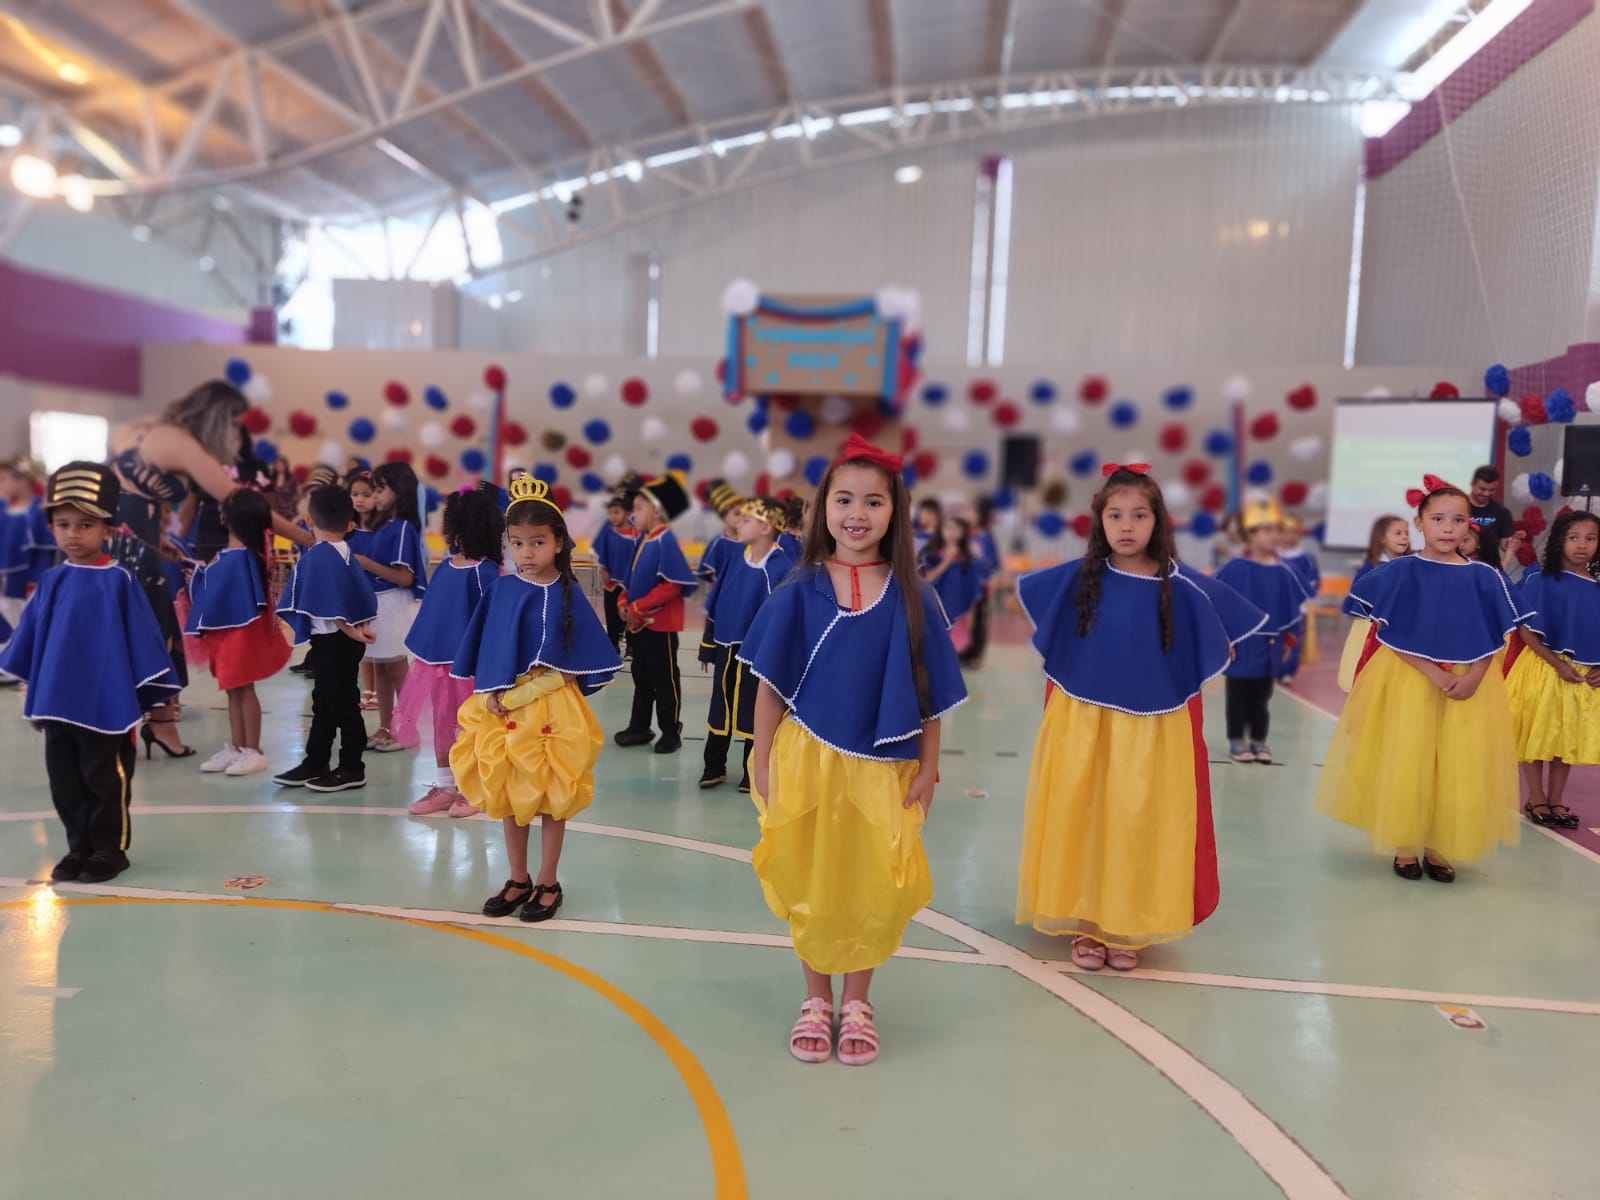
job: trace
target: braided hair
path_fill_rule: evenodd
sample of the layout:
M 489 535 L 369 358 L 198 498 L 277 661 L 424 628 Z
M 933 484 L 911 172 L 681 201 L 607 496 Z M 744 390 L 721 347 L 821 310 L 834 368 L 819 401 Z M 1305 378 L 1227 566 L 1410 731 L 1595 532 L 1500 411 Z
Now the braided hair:
M 1565 571 L 1564 543 L 1573 526 L 1586 520 L 1600 528 L 1600 515 L 1586 511 L 1570 511 L 1558 515 L 1552 525 L 1545 544 L 1541 567 L 1542 575 L 1557 576 Z M 1592 560 L 1585 566 L 1591 576 L 1595 575 L 1597 563 Z
M 1159 487 L 1148 475 L 1119 467 L 1107 480 L 1092 502 L 1093 523 L 1088 548 L 1079 571 L 1076 592 L 1078 615 L 1076 630 L 1078 637 L 1088 636 L 1095 622 L 1105 568 L 1111 556 L 1111 547 L 1104 529 L 1103 513 L 1110 495 L 1118 491 L 1129 490 L 1138 492 L 1150 506 L 1155 524 L 1145 552 L 1156 561 L 1159 584 L 1159 615 L 1163 650 L 1170 650 L 1173 644 L 1172 595 L 1171 576 L 1176 554 L 1174 526 Z
M 511 504 L 505 518 L 505 529 L 546 529 L 561 543 L 554 563 L 561 577 L 564 614 L 563 648 L 571 650 L 573 634 L 573 589 L 576 581 L 572 566 L 572 540 L 562 513 L 552 503 L 542 500 L 525 500 Z

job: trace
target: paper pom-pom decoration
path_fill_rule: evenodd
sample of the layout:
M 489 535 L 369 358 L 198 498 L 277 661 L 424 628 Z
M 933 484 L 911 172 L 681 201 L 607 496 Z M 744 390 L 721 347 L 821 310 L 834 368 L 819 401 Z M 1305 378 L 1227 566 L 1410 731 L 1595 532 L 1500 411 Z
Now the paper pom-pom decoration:
M 901 431 L 902 453 L 909 453 L 915 450 L 920 443 L 920 434 L 916 427 L 910 426 L 904 426 Z
M 430 385 L 425 388 L 423 396 L 424 402 L 428 407 L 437 411 L 442 411 L 448 408 L 449 401 L 445 392 L 436 385 Z
M 1091 404 L 1098 404 L 1104 401 L 1110 393 L 1110 384 L 1105 377 L 1098 375 L 1091 375 L 1086 377 L 1080 382 L 1079 391 L 1079 397 L 1083 402 Z
M 1548 525 L 1542 509 L 1537 505 L 1529 505 L 1522 513 L 1518 523 L 1524 526 L 1532 535 L 1536 535 L 1544 530 Z
M 298 410 L 290 414 L 288 421 L 290 431 L 295 437 L 307 438 L 315 435 L 317 427 L 316 419 L 311 414 Z
M 564 382 L 556 382 L 549 388 L 549 398 L 553 406 L 558 409 L 565 409 L 570 407 L 575 403 L 577 396 L 575 390 L 568 384 Z
M 365 417 L 359 417 L 352 421 L 347 431 L 350 439 L 359 444 L 365 444 L 373 440 L 377 431 L 372 421 Z
M 851 430 L 865 439 L 871 440 L 878 436 L 884 425 L 884 418 L 876 412 L 869 410 L 858 414 L 851 422 Z
M 392 448 L 386 452 L 384 458 L 384 462 L 410 464 L 413 460 L 413 453 L 409 448 L 401 446 Z
M 292 468 L 291 474 L 297 482 L 302 486 L 306 484 L 309 478 L 311 467 L 307 464 L 303 463 Z
M 1457 399 L 1460 395 L 1459 389 L 1454 384 L 1447 381 L 1437 381 L 1430 391 L 1429 398 L 1435 400 Z
M 1586 389 L 1584 403 L 1585 411 L 1592 412 L 1600 412 L 1600 380 L 1589 384 Z
M 1518 427 L 1511 430 L 1507 438 L 1507 449 L 1513 454 L 1519 457 L 1526 457 L 1531 453 L 1532 443 L 1530 431 L 1524 427 Z
M 502 426 L 501 435 L 506 445 L 512 447 L 520 446 L 526 443 L 528 439 L 528 434 L 526 430 L 519 422 L 507 421 Z
M 757 437 L 767 429 L 769 422 L 767 413 L 759 409 L 753 409 L 746 418 L 746 425 L 749 432 Z
M 1163 394 L 1162 401 L 1167 408 L 1176 411 L 1183 411 L 1191 407 L 1194 397 L 1193 389 L 1186 385 L 1177 385 L 1166 390 Z
M 911 460 L 919 479 L 928 479 L 937 473 L 939 462 L 938 456 L 933 451 L 920 451 Z
M 1529 474 L 1522 473 L 1517 475 L 1511 480 L 1509 490 L 1511 498 L 1518 503 L 1525 504 L 1532 500 Z
M 1225 400 L 1233 404 L 1241 404 L 1247 402 L 1253 394 L 1253 385 L 1247 377 L 1241 374 L 1236 374 L 1225 381 L 1221 388 Z
M 505 389 L 507 381 L 507 375 L 503 367 L 492 363 L 485 370 L 483 377 L 484 384 L 491 392 L 499 392 Z
M 1547 420 L 1547 413 L 1543 399 L 1535 394 L 1527 394 L 1522 397 L 1519 405 L 1523 421 L 1528 424 L 1541 424 Z
M 557 507 L 563 510 L 567 509 L 572 504 L 572 494 L 566 486 L 558 484 L 552 487 L 549 494 L 550 498 Z
M 684 369 L 674 377 L 673 386 L 676 393 L 681 396 L 689 396 L 698 395 L 703 389 L 703 381 L 699 373 L 692 369 Z
M 819 406 L 818 413 L 823 423 L 830 425 L 839 425 L 849 420 L 853 410 L 853 406 L 847 397 L 836 395 L 829 395 L 822 400 Z
M 1277 435 L 1280 430 L 1280 423 L 1275 413 L 1265 413 L 1253 419 L 1249 426 L 1249 433 L 1252 438 L 1259 441 L 1269 440 Z
M 1048 405 L 1054 402 L 1058 394 L 1058 389 L 1052 381 L 1040 379 L 1034 382 L 1030 387 L 1028 395 L 1031 402 L 1037 405 Z
M 1168 423 L 1161 428 L 1158 435 L 1158 442 L 1162 449 L 1170 453 L 1182 452 L 1188 441 L 1188 429 L 1182 422 L 1174 421 Z
M 690 424 L 689 429 L 692 437 L 697 441 L 702 443 L 712 441 L 718 436 L 719 426 L 715 420 L 707 416 L 702 415 L 693 419 Z
M 605 483 L 601 476 L 593 471 L 587 471 L 582 474 L 579 481 L 584 490 L 589 493 L 596 493 L 605 489 Z
M 766 471 L 756 475 L 751 491 L 755 495 L 768 495 L 772 493 L 771 480 Z
M 1289 407 L 1297 411 L 1307 411 L 1315 407 L 1317 400 L 1317 394 L 1315 388 L 1309 384 L 1305 384 L 1288 392 L 1285 398 Z
M 318 462 L 336 467 L 342 472 L 342 466 L 345 456 L 345 449 L 342 442 L 332 439 L 325 440 L 319 449 L 317 457 Z
M 770 452 L 766 462 L 768 473 L 775 478 L 786 478 L 794 472 L 797 465 L 795 455 L 788 448 L 781 448 Z
M 1534 565 L 1538 560 L 1537 552 L 1530 541 L 1522 541 L 1517 543 L 1514 552 L 1519 564 L 1526 568 Z
M 621 481 L 628 468 L 626 461 L 621 455 L 614 454 L 607 457 L 601 466 L 601 474 L 607 485 L 615 485 Z
M 971 479 L 981 479 L 988 474 L 990 463 L 989 455 L 982 449 L 974 448 L 966 452 L 961 458 L 961 470 L 964 476 Z
M 350 401 L 348 395 L 341 391 L 333 390 L 326 393 L 325 400 L 326 406 L 331 410 L 341 410 L 347 407 Z
M 566 447 L 564 458 L 568 465 L 576 469 L 582 470 L 590 466 L 592 461 L 592 456 L 589 450 L 582 446 L 575 444 Z
M 275 444 L 265 439 L 259 439 L 254 442 L 252 447 L 254 455 L 262 464 L 270 466 L 277 458 L 279 453 Z
M 478 412 L 488 412 L 493 404 L 493 398 L 486 392 L 477 391 L 470 394 L 467 403 L 470 410 Z
M 488 463 L 483 451 L 475 447 L 470 447 L 463 451 L 459 460 L 462 468 L 466 471 L 474 474 L 482 472 Z
M 545 462 L 537 462 L 530 471 L 534 478 L 551 485 L 555 484 L 559 475 L 558 469 L 553 463 Z
M 1574 420 L 1576 413 L 1576 405 L 1570 394 L 1564 389 L 1557 389 L 1545 400 L 1545 410 L 1549 420 L 1558 423 L 1569 423 Z
M 1041 492 L 1041 503 L 1044 508 L 1059 509 L 1065 506 L 1069 497 L 1069 488 L 1066 482 L 1061 480 L 1053 480 L 1045 484 Z
M 994 492 L 991 497 L 992 506 L 996 512 L 1007 512 L 1016 507 L 1016 497 L 1014 491 L 1008 487 L 1001 487 Z
M 270 429 L 272 424 L 270 416 L 264 410 L 257 407 L 250 407 L 242 419 L 243 426 L 253 437 L 262 435 Z
M 1553 477 L 1546 472 L 1537 472 L 1528 477 L 1528 487 L 1532 498 L 1542 502 L 1552 499 L 1555 495 L 1556 487 Z
M 1327 501 L 1329 490 L 1329 484 L 1325 481 L 1319 481 L 1311 486 L 1306 497 L 1305 507 L 1312 510 L 1323 511 L 1327 508 Z M 1320 533 L 1313 534 L 1319 542 L 1323 540 Z
M 957 434 L 963 434 L 969 431 L 971 427 L 971 416 L 967 410 L 959 407 L 952 407 L 944 412 L 941 417 L 941 424 L 947 431 Z
M 815 487 L 820 484 L 829 464 L 829 460 L 824 456 L 819 456 L 810 457 L 804 465 L 803 473 L 809 485 Z
M 1112 405 L 1108 413 L 1108 420 L 1113 427 L 1120 429 L 1130 428 L 1137 424 L 1139 415 L 1137 406 L 1128 400 L 1120 400 Z
M 627 380 L 623 383 L 621 390 L 621 397 L 624 403 L 636 407 L 645 404 L 649 397 L 649 390 L 647 385 L 642 379 L 635 377 Z
M 1485 372 L 1484 381 L 1485 390 L 1488 395 L 1498 397 L 1506 397 L 1509 393 L 1511 384 L 1507 368 L 1500 364 L 1494 364 Z
M 668 433 L 668 427 L 665 421 L 658 417 L 651 416 L 644 419 L 640 424 L 639 428 L 641 437 L 646 443 L 655 444 L 659 443 L 665 439 Z
M 391 407 L 384 410 L 381 416 L 381 420 L 384 428 L 392 432 L 400 432 L 405 430 L 407 426 L 407 420 L 405 412 L 399 408 Z
M 586 422 L 582 428 L 583 436 L 594 445 L 603 445 L 611 438 L 611 431 L 609 423 L 602 419 L 596 418 Z
M 1189 533 L 1193 536 L 1203 538 L 1211 537 L 1216 529 L 1216 521 L 1210 512 L 1198 512 L 1191 517 L 1189 524 Z
M 902 479 L 907 490 L 914 489 L 918 482 L 918 478 L 914 462 L 907 461 L 903 463 L 902 474 Z
M 1049 538 L 1059 537 L 1066 530 L 1066 523 L 1064 519 L 1059 513 L 1052 511 L 1046 511 L 1040 513 L 1035 520 L 1035 526 L 1042 535 Z
M 735 481 L 748 478 L 751 470 L 751 464 L 744 453 L 736 450 L 726 455 L 722 464 L 722 475 L 731 481 Z
M 1098 454 L 1092 449 L 1086 449 L 1072 456 L 1067 462 L 1067 469 L 1073 475 L 1082 477 L 1091 474 L 1099 465 Z
M 583 391 L 586 396 L 596 399 L 603 397 L 609 392 L 609 382 L 605 374 L 591 373 L 583 379 Z
M 1184 463 L 1181 472 L 1183 481 L 1193 486 L 1197 486 L 1205 482 L 1211 476 L 1211 467 L 1209 463 L 1200 459 L 1190 459 Z
M 795 394 L 783 393 L 771 397 L 771 403 L 775 404 L 778 409 L 784 412 L 790 412 L 797 408 L 801 398 Z
M 1515 426 L 1523 423 L 1523 416 L 1521 408 L 1517 402 L 1506 397 L 1498 401 L 1496 412 L 1500 421 L 1505 424 Z
M 998 394 L 998 388 L 994 381 L 987 379 L 980 379 L 970 382 L 968 389 L 969 398 L 974 404 L 986 405 L 992 402 Z
M 755 312 L 760 302 L 760 289 L 752 280 L 741 278 L 729 283 L 725 289 L 722 298 L 722 308 L 724 315 L 731 317 L 745 317 Z
M 1050 415 L 1050 425 L 1053 432 L 1067 436 L 1071 436 L 1076 434 L 1081 430 L 1082 420 L 1078 412 L 1070 408 L 1063 407 L 1053 409 Z
M 1246 478 L 1249 483 L 1259 486 L 1263 486 L 1271 482 L 1273 474 L 1271 464 L 1263 460 L 1259 460 L 1250 464 L 1246 472 Z
M 692 471 L 693 467 L 692 459 L 687 453 L 679 452 L 668 456 L 665 461 L 665 465 L 668 471 L 676 471 L 686 474 Z
M 1172 481 L 1162 487 L 1162 492 L 1164 501 L 1169 510 L 1187 509 L 1193 503 L 1193 495 L 1189 486 L 1179 481 Z
M 1020 423 L 1022 414 L 1018 406 L 1010 401 L 1003 401 L 993 409 L 992 416 L 994 424 L 1003 429 L 1013 429 Z
M 1322 448 L 1322 439 L 1318 436 L 1313 435 L 1297 439 L 1290 444 L 1290 454 L 1299 461 L 1309 461 L 1317 457 Z
M 1080 538 L 1087 538 L 1091 535 L 1094 525 L 1094 520 L 1091 514 L 1082 513 L 1073 517 L 1070 524 L 1073 534 Z
M 566 436 L 560 431 L 556 429 L 545 429 L 539 436 L 539 443 L 546 451 L 555 452 L 561 450 L 566 444 Z
M 1222 510 L 1227 500 L 1227 492 L 1220 484 L 1211 484 L 1200 494 L 1198 502 L 1203 510 L 1214 513 Z
M 395 407 L 402 407 L 409 403 L 410 397 L 409 392 L 403 384 L 397 381 L 391 380 L 383 387 L 383 397 L 388 404 Z
M 1280 498 L 1283 504 L 1291 507 L 1301 505 L 1306 499 L 1310 488 L 1305 482 L 1298 480 L 1292 480 L 1284 483 L 1280 491 Z
M 925 404 L 936 407 L 945 403 L 948 398 L 949 392 L 945 385 L 936 383 L 929 383 L 921 389 L 921 398 Z
M 1204 443 L 1205 452 L 1212 457 L 1223 457 L 1233 452 L 1234 444 L 1232 435 L 1221 429 L 1214 429 L 1207 434 Z
M 784 428 L 788 435 L 798 441 L 802 441 L 810 437 L 815 429 L 815 420 L 808 412 L 801 410 L 795 410 L 787 415 L 784 421 Z
M 452 420 L 449 427 L 452 435 L 463 439 L 471 437 L 476 431 L 477 426 L 473 418 L 465 414 L 459 414 Z
M 242 358 L 233 357 L 228 359 L 225 365 L 224 374 L 227 381 L 235 386 L 241 388 L 249 382 L 252 377 L 252 369 L 249 363 Z

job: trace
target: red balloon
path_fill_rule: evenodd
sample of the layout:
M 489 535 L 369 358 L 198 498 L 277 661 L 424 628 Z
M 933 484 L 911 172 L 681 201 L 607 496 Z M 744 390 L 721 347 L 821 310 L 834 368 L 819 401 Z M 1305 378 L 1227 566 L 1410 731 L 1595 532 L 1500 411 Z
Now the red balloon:
M 1438 400 L 1459 398 L 1460 394 L 1459 389 L 1453 384 L 1447 381 L 1440 381 L 1435 383 L 1430 393 L 1430 399 Z
M 1280 425 L 1276 414 L 1270 413 L 1265 413 L 1253 419 L 1250 424 L 1249 429 L 1250 436 L 1256 440 L 1268 440 L 1276 436 L 1280 430 Z
M 410 464 L 413 459 L 412 451 L 406 447 L 395 447 L 385 453 L 385 462 Z
M 503 391 L 507 382 L 507 376 L 504 368 L 498 365 L 490 365 L 485 370 L 483 378 L 486 387 L 495 392 Z
M 992 413 L 992 418 L 995 424 L 1003 429 L 1011 429 L 1020 423 L 1022 415 L 1020 408 L 1012 401 L 1007 400 L 1002 402 L 995 407 Z
M 570 491 L 566 485 L 556 484 L 550 489 L 549 496 L 556 506 L 564 510 L 570 506 L 572 499 Z
M 291 432 L 294 436 L 305 438 L 313 436 L 316 432 L 317 424 L 316 419 L 306 412 L 297 410 L 290 415 L 288 424 Z
M 448 461 L 437 455 L 429 454 L 423 462 L 424 471 L 429 477 L 437 479 L 445 477 L 450 472 L 450 465 Z
M 565 453 L 565 460 L 572 468 L 583 469 L 589 466 L 592 461 L 592 456 L 586 448 L 580 445 L 572 444 L 567 447 Z
M 524 426 L 517 422 L 509 421 L 503 424 L 501 431 L 502 438 L 507 446 L 518 447 L 528 442 L 528 434 Z
M 1204 489 L 1199 498 L 1199 504 L 1202 509 L 1208 512 L 1215 513 L 1221 511 L 1225 506 L 1227 497 L 1226 490 L 1220 485 L 1214 484 Z
M 1094 522 L 1091 514 L 1084 513 L 1074 516 L 1071 520 L 1070 525 L 1074 534 L 1081 538 L 1088 538 L 1092 533 Z
M 994 381 L 987 379 L 980 379 L 970 382 L 968 390 L 969 399 L 976 404 L 985 405 L 993 401 L 998 394 L 998 388 Z
M 1193 459 L 1186 461 L 1182 469 L 1182 479 L 1191 486 L 1197 486 L 1209 479 L 1211 472 L 1211 466 L 1209 462 L 1199 459 Z
M 884 425 L 884 420 L 877 411 L 868 409 L 860 413 L 851 420 L 850 424 L 852 431 L 869 441 L 877 437 Z
M 1303 503 L 1306 499 L 1309 489 L 1305 482 L 1297 480 L 1292 480 L 1284 483 L 1280 491 L 1280 497 L 1283 504 L 1287 506 L 1297 506 Z
M 242 423 L 247 431 L 253 436 L 264 434 L 271 428 L 271 418 L 264 410 L 253 405 L 246 412 L 242 419 Z
M 626 404 L 637 407 L 644 404 L 649 398 L 649 390 L 647 384 L 640 378 L 635 377 L 627 379 L 622 385 L 621 398 Z
M 476 423 L 473 418 L 465 414 L 459 414 L 451 420 L 450 431 L 456 438 L 470 438 L 476 431 Z
M 910 453 L 916 450 L 920 441 L 920 434 L 915 427 L 907 425 L 902 427 L 902 453 Z
M 1110 393 L 1110 383 L 1105 377 L 1098 375 L 1088 375 L 1081 381 L 1079 391 L 1080 398 L 1085 402 L 1091 404 L 1098 404 L 1105 400 Z
M 390 380 L 384 387 L 383 394 L 386 401 L 391 405 L 397 407 L 405 406 L 410 401 L 409 392 L 401 382 Z
M 1164 450 L 1175 453 L 1183 450 L 1187 444 L 1188 438 L 1188 429 L 1183 423 L 1174 421 L 1167 424 L 1162 428 L 1158 436 L 1159 443 Z
M 769 475 L 764 472 L 756 476 L 753 485 L 754 494 L 758 496 L 766 495 L 769 493 L 771 480 Z
M 309 466 L 305 465 L 293 467 L 291 473 L 298 483 L 303 484 L 308 480 L 310 472 Z
M 1314 387 L 1308 383 L 1287 393 L 1286 400 L 1289 406 L 1297 411 L 1305 411 L 1314 407 L 1317 402 L 1317 394 Z
M 719 427 L 716 421 L 707 416 L 698 416 L 692 421 L 689 428 L 692 437 L 698 442 L 710 442 L 718 436 Z
M 918 480 L 925 480 L 932 477 L 937 471 L 939 464 L 939 457 L 931 451 L 924 451 L 915 455 L 911 461 Z

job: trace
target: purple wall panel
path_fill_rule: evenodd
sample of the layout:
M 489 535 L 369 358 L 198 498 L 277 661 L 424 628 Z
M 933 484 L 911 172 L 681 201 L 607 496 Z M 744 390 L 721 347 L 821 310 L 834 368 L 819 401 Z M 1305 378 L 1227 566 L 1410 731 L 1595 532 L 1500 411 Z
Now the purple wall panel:
M 1546 396 L 1559 387 L 1567 390 L 1581 411 L 1586 411 L 1585 396 L 1588 385 L 1600 380 L 1600 343 L 1580 343 L 1570 347 L 1564 354 L 1548 360 L 1515 368 L 1510 371 L 1511 396 L 1514 400 L 1531 393 Z

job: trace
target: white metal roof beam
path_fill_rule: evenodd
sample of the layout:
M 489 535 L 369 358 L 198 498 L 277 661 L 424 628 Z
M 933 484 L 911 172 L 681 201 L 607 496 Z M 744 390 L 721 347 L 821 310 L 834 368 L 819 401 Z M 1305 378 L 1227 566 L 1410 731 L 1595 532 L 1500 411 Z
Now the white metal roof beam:
M 523 0 L 492 0 L 503 10 L 530 22 L 550 34 L 576 47 L 588 47 L 594 45 L 596 39 L 569 25 L 534 8 Z
M 660 7 L 662 0 L 643 0 L 629 18 L 624 27 L 624 32 L 628 32 L 633 30 L 649 21 Z
M 1218 29 L 1204 58 L 1204 63 L 1213 64 L 1218 62 L 1237 26 L 1240 16 L 1250 4 L 1250 0 L 1234 0 L 1234 4 Z

